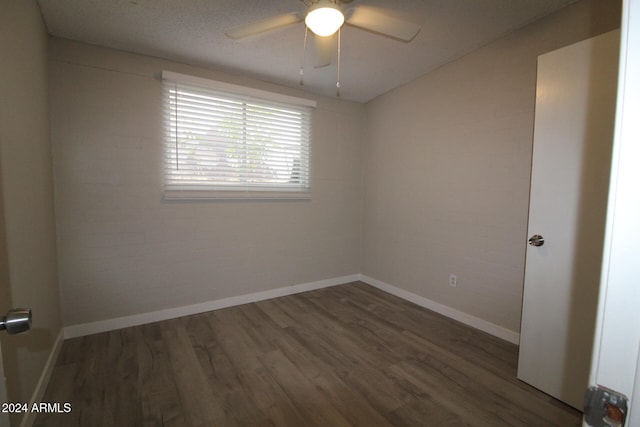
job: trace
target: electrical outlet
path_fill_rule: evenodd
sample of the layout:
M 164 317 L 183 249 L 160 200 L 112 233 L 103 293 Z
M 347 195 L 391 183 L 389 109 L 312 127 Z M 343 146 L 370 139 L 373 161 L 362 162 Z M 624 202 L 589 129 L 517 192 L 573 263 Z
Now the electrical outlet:
M 454 274 L 450 274 L 449 281 L 449 285 L 452 287 L 456 287 L 457 285 L 457 276 Z

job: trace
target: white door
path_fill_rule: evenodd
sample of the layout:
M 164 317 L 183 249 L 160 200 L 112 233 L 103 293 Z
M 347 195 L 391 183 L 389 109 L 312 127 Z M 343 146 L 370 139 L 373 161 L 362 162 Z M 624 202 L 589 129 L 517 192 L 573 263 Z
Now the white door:
M 629 399 L 630 409 L 626 426 L 640 426 L 640 215 L 640 0 L 625 0 L 623 4 L 622 18 L 619 85 L 611 179 L 598 318 L 593 353 L 590 381 L 590 385 L 601 385 L 624 395 Z
M 597 304 L 615 111 L 619 31 L 615 31 L 539 56 L 528 234 L 543 236 L 527 246 L 518 374 L 518 378 L 581 410 L 588 379 Z

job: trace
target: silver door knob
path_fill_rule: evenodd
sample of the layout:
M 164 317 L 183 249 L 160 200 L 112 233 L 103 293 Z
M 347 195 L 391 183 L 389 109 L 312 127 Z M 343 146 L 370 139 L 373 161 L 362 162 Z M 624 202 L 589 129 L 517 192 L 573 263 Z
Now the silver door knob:
M 543 236 L 536 234 L 532 236 L 531 236 L 528 241 L 529 245 L 538 247 L 543 245 L 544 244 L 544 240 Z
M 9 310 L 5 316 L 0 317 L 0 330 L 6 330 L 8 334 L 16 334 L 27 331 L 31 328 L 32 316 L 31 309 L 20 308 Z

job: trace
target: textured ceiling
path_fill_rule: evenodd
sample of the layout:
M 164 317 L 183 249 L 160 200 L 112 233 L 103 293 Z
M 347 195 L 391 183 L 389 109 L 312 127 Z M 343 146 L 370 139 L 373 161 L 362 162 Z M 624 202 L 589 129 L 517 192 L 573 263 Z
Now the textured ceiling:
M 232 72 L 287 86 L 299 87 L 299 71 L 302 54 L 304 27 L 302 23 L 237 41 L 227 38 L 223 33 L 232 28 L 283 13 L 306 10 L 300 0 L 38 0 L 49 32 L 55 36 Z M 341 82 L 341 98 L 364 102 L 412 80 L 505 34 L 557 10 L 577 0 L 354 0 L 349 6 L 365 5 L 388 9 L 424 26 L 411 43 L 404 43 L 369 32 L 347 26 L 342 31 Z M 304 90 L 334 97 L 337 72 L 336 61 L 326 68 L 314 69 L 308 54 L 305 64 Z

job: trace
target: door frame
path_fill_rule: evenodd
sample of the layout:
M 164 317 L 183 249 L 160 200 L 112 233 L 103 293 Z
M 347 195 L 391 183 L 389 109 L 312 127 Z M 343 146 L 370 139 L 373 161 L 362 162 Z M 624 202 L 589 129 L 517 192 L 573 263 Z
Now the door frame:
M 638 193 L 640 180 L 640 144 L 637 140 L 640 136 L 640 65 L 640 0 L 623 0 L 617 106 L 607 220 L 600 286 L 600 294 L 589 384 L 603 386 L 621 393 L 629 398 L 630 405 L 626 426 L 640 425 L 640 314 L 637 309 L 640 305 L 640 209 Z

